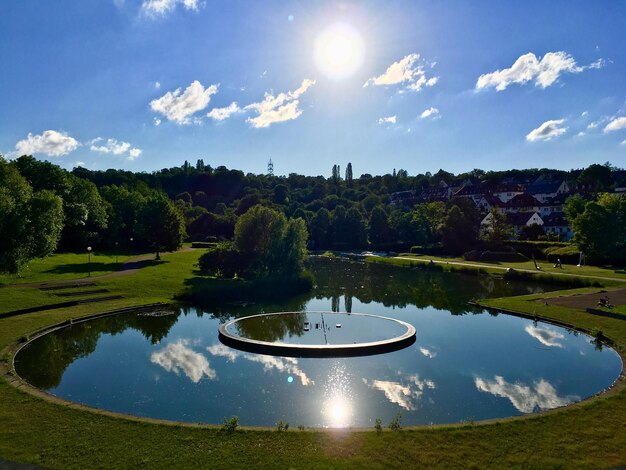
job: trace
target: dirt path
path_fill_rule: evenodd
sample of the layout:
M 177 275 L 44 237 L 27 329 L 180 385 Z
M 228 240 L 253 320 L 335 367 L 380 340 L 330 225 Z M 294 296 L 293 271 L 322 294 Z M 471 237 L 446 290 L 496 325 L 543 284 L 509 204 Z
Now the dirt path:
M 436 264 L 440 264 L 445 265 L 445 264 L 463 266 L 482 268 L 498 269 L 499 270 L 506 271 L 510 267 L 505 267 L 481 264 L 464 262 L 450 261 L 443 261 L 426 259 L 407 257 L 396 257 L 396 259 L 400 259 L 426 263 L 430 263 L 431 261 Z M 528 269 L 524 269 L 512 268 L 516 271 L 520 272 L 552 274 L 562 276 L 567 276 L 577 278 L 595 279 L 620 282 L 626 283 L 626 279 L 598 276 L 594 276 L 578 274 L 556 272 L 547 272 Z
M 597 292 L 585 294 L 579 294 L 540 299 L 537 301 L 553 305 L 557 305 L 566 307 L 583 309 L 590 308 L 597 308 L 599 299 L 605 297 L 609 297 L 609 302 L 613 305 L 622 305 L 626 304 L 626 289 L 620 289 L 611 291 L 601 290 Z
M 155 253 L 149 253 L 128 260 L 121 264 L 120 269 L 116 271 L 102 275 L 55 281 L 11 284 L 2 286 L 0 288 L 45 288 L 65 286 L 71 287 L 78 286 L 85 284 L 93 284 L 100 280 L 123 276 L 131 275 L 137 272 L 144 267 L 151 261 L 155 259 Z M 167 252 L 161 253 L 161 257 L 166 257 L 172 253 L 188 252 L 196 250 L 190 247 L 184 247 L 176 252 Z

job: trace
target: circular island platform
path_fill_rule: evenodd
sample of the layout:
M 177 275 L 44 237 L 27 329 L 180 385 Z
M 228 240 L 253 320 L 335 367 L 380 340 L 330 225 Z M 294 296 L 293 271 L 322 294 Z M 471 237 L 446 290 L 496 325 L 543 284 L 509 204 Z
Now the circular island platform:
M 242 317 L 228 322 L 219 326 L 219 339 L 223 344 L 243 351 L 271 355 L 297 357 L 340 357 L 374 355 L 403 349 L 416 341 L 416 330 L 411 324 L 395 319 L 371 314 L 338 312 L 309 312 L 278 312 Z

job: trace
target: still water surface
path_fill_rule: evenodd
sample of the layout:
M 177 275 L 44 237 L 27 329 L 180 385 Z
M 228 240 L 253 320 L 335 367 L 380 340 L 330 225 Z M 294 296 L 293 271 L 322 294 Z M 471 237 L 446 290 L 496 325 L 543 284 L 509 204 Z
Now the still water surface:
M 310 267 L 317 280 L 317 288 L 309 294 L 283 303 L 214 308 L 180 307 L 168 315 L 124 314 L 77 324 L 47 335 L 31 343 L 19 354 L 15 365 L 20 375 L 32 384 L 62 398 L 108 410 L 142 416 L 192 422 L 221 423 L 224 417 L 238 415 L 242 425 L 273 426 L 279 419 L 293 426 L 342 427 L 370 427 L 378 417 L 385 423 L 401 412 L 403 425 L 471 421 L 530 413 L 565 405 L 586 398 L 613 384 L 622 368 L 620 357 L 610 348 L 597 349 L 589 337 L 551 325 L 506 315 L 493 315 L 467 306 L 468 299 L 546 291 L 546 286 L 507 282 L 496 278 L 426 272 L 342 261 L 312 260 Z M 274 311 L 307 311 L 368 312 L 405 321 L 417 328 L 417 342 L 403 350 L 375 356 L 327 359 L 266 356 L 239 351 L 219 343 L 217 325 L 236 317 Z M 274 341 L 284 337 L 297 337 L 304 329 L 303 316 L 286 316 L 262 334 L 265 341 Z

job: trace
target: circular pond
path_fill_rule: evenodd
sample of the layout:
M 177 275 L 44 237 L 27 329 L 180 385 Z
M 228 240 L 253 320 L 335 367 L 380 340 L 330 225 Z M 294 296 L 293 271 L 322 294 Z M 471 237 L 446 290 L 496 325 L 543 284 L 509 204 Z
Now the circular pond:
M 398 350 L 415 343 L 416 329 L 411 325 L 402 321 L 377 315 L 341 312 L 279 312 L 277 313 L 263 314 L 234 319 L 219 327 L 219 338 L 222 343 L 237 349 L 254 353 L 299 357 L 341 357 L 379 354 Z M 302 324 L 302 329 L 295 332 L 286 331 L 281 337 L 268 341 L 268 332 L 272 332 L 285 321 L 285 316 L 296 317 L 296 322 Z
M 339 427 L 371 427 L 378 417 L 386 424 L 401 412 L 403 425 L 473 421 L 531 413 L 571 404 L 602 391 L 616 381 L 623 366 L 617 352 L 593 343 L 589 336 L 548 324 L 507 315 L 495 315 L 467 306 L 468 299 L 539 292 L 549 286 L 520 284 L 492 278 L 433 273 L 351 263 L 316 261 L 310 267 L 319 286 L 308 295 L 281 302 L 202 308 L 195 306 L 181 307 L 169 312 L 133 313 L 104 317 L 68 326 L 37 338 L 23 348 L 14 361 L 18 374 L 33 385 L 62 398 L 106 410 L 154 418 L 220 424 L 224 417 L 238 416 L 242 425 L 272 426 L 280 420 L 294 426 Z M 233 332 L 267 342 L 304 342 L 316 340 L 314 312 L 331 310 L 380 315 L 408 323 L 417 330 L 416 342 L 400 350 L 368 356 L 327 358 L 295 357 L 259 354 L 230 347 L 219 340 L 218 328 L 234 319 L 271 311 L 304 311 L 306 315 L 280 315 L 260 329 L 233 326 Z M 333 335 L 351 331 L 345 320 L 329 322 Z M 374 342 L 381 332 L 366 330 Z

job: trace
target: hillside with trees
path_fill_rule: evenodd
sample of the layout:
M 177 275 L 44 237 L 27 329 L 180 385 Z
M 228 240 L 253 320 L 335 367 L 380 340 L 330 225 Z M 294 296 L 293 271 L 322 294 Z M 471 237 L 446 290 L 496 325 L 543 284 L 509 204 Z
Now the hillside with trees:
M 286 176 L 248 174 L 221 166 L 213 168 L 202 160 L 150 173 L 119 170 L 94 171 L 79 167 L 69 172 L 54 164 L 23 156 L 11 161 L 1 160 L 0 198 L 3 240 L 17 240 L 21 242 L 2 243 L 2 271 L 14 272 L 30 259 L 58 250 L 81 252 L 91 245 L 96 249 L 133 248 L 158 252 L 177 249 L 183 241 L 233 242 L 232 246 L 224 245 L 223 256 L 237 244 L 237 224 L 252 208 L 265 207 L 280 215 L 283 225 L 300 218 L 308 236 L 308 250 L 362 250 L 409 251 L 412 247 L 419 252 L 457 255 L 512 240 L 572 241 L 594 262 L 626 262 L 624 250 L 626 172 L 607 163 L 569 171 L 545 169 L 510 170 L 498 172 L 477 170 L 457 175 L 441 170 L 412 176 L 402 169 L 383 175 L 362 174 L 355 178 L 352 163 L 347 163 L 343 175 L 339 164 L 329 168 L 329 176 L 306 176 L 293 173 Z M 37 241 L 21 235 L 33 230 L 37 226 Z

